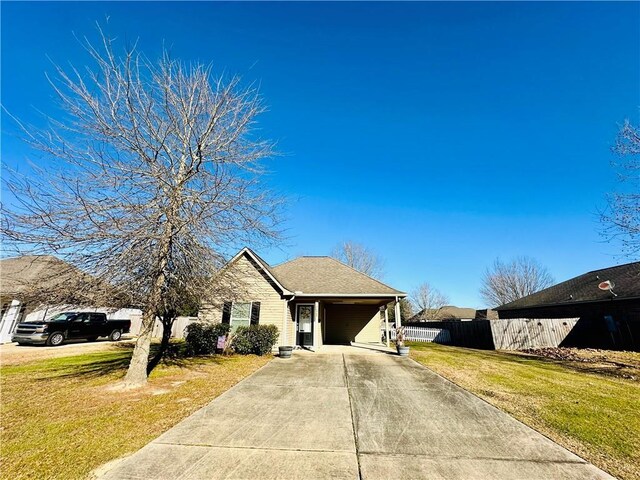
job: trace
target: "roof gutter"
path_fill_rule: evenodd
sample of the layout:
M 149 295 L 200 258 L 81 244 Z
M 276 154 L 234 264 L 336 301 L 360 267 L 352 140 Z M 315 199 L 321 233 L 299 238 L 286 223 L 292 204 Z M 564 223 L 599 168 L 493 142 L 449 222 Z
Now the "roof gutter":
M 305 293 L 297 292 L 292 296 L 305 297 L 335 297 L 358 298 L 389 298 L 393 299 L 398 298 L 403 298 L 408 295 L 405 293 L 381 294 L 380 293 L 374 294 L 355 294 L 333 293 Z

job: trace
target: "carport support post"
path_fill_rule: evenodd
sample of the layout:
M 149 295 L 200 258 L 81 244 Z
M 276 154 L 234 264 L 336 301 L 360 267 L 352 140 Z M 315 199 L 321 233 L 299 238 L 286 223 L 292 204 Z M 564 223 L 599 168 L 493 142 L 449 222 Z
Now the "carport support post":
M 317 343 L 316 341 L 317 331 L 319 330 L 319 326 L 318 322 L 319 318 L 319 305 L 320 307 L 319 301 L 316 301 L 314 307 L 314 315 L 312 329 L 313 335 L 312 333 L 313 341 L 313 349 L 316 350 Z
M 394 309 L 395 307 L 395 327 L 397 328 L 401 327 L 401 318 L 400 303 L 398 297 L 396 297 L 395 302 Z
M 389 330 L 388 313 L 388 309 L 386 305 L 384 307 L 385 331 L 385 333 L 386 345 L 388 349 L 390 346 Z

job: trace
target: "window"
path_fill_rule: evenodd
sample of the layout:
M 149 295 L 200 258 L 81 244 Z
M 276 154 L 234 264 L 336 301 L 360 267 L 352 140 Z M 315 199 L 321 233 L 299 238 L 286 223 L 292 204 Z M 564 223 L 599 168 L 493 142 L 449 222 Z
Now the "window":
M 70 321 L 77 322 L 88 322 L 89 320 L 89 314 L 87 313 L 81 313 L 77 315 Z
M 251 302 L 233 302 L 231 309 L 231 318 L 230 320 L 232 331 L 234 331 L 240 326 L 249 326 L 251 321 Z

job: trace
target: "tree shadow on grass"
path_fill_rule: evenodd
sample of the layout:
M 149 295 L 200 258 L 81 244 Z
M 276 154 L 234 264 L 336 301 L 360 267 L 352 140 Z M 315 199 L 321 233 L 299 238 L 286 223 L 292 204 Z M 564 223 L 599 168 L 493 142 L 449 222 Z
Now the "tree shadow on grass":
M 47 369 L 46 374 L 39 377 L 38 380 L 50 380 L 70 378 L 80 378 L 91 379 L 120 374 L 124 376 L 129 365 L 134 346 L 130 344 L 117 344 L 117 349 L 108 353 L 102 352 L 85 356 L 82 361 L 74 360 L 71 356 L 68 364 L 62 364 L 53 368 Z M 189 357 L 182 344 L 172 344 L 172 347 L 165 354 L 159 365 L 161 367 L 176 367 L 183 368 L 196 367 L 200 365 L 221 364 L 225 361 L 224 356 L 220 355 Z M 159 344 L 152 344 L 149 357 L 153 358 L 160 347 Z

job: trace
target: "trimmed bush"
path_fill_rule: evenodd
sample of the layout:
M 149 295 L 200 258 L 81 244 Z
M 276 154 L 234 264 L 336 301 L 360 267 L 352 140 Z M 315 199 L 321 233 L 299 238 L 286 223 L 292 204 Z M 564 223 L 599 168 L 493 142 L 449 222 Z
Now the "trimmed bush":
M 274 325 L 252 325 L 248 327 L 238 327 L 235 333 L 232 345 L 235 352 L 241 354 L 249 354 L 264 355 L 270 352 L 276 343 L 279 335 L 278 328 Z
M 185 339 L 186 345 L 186 353 L 189 355 L 199 355 L 212 354 L 216 353 L 217 341 L 219 336 L 228 335 L 230 330 L 230 324 L 214 324 L 195 322 L 187 326 Z

